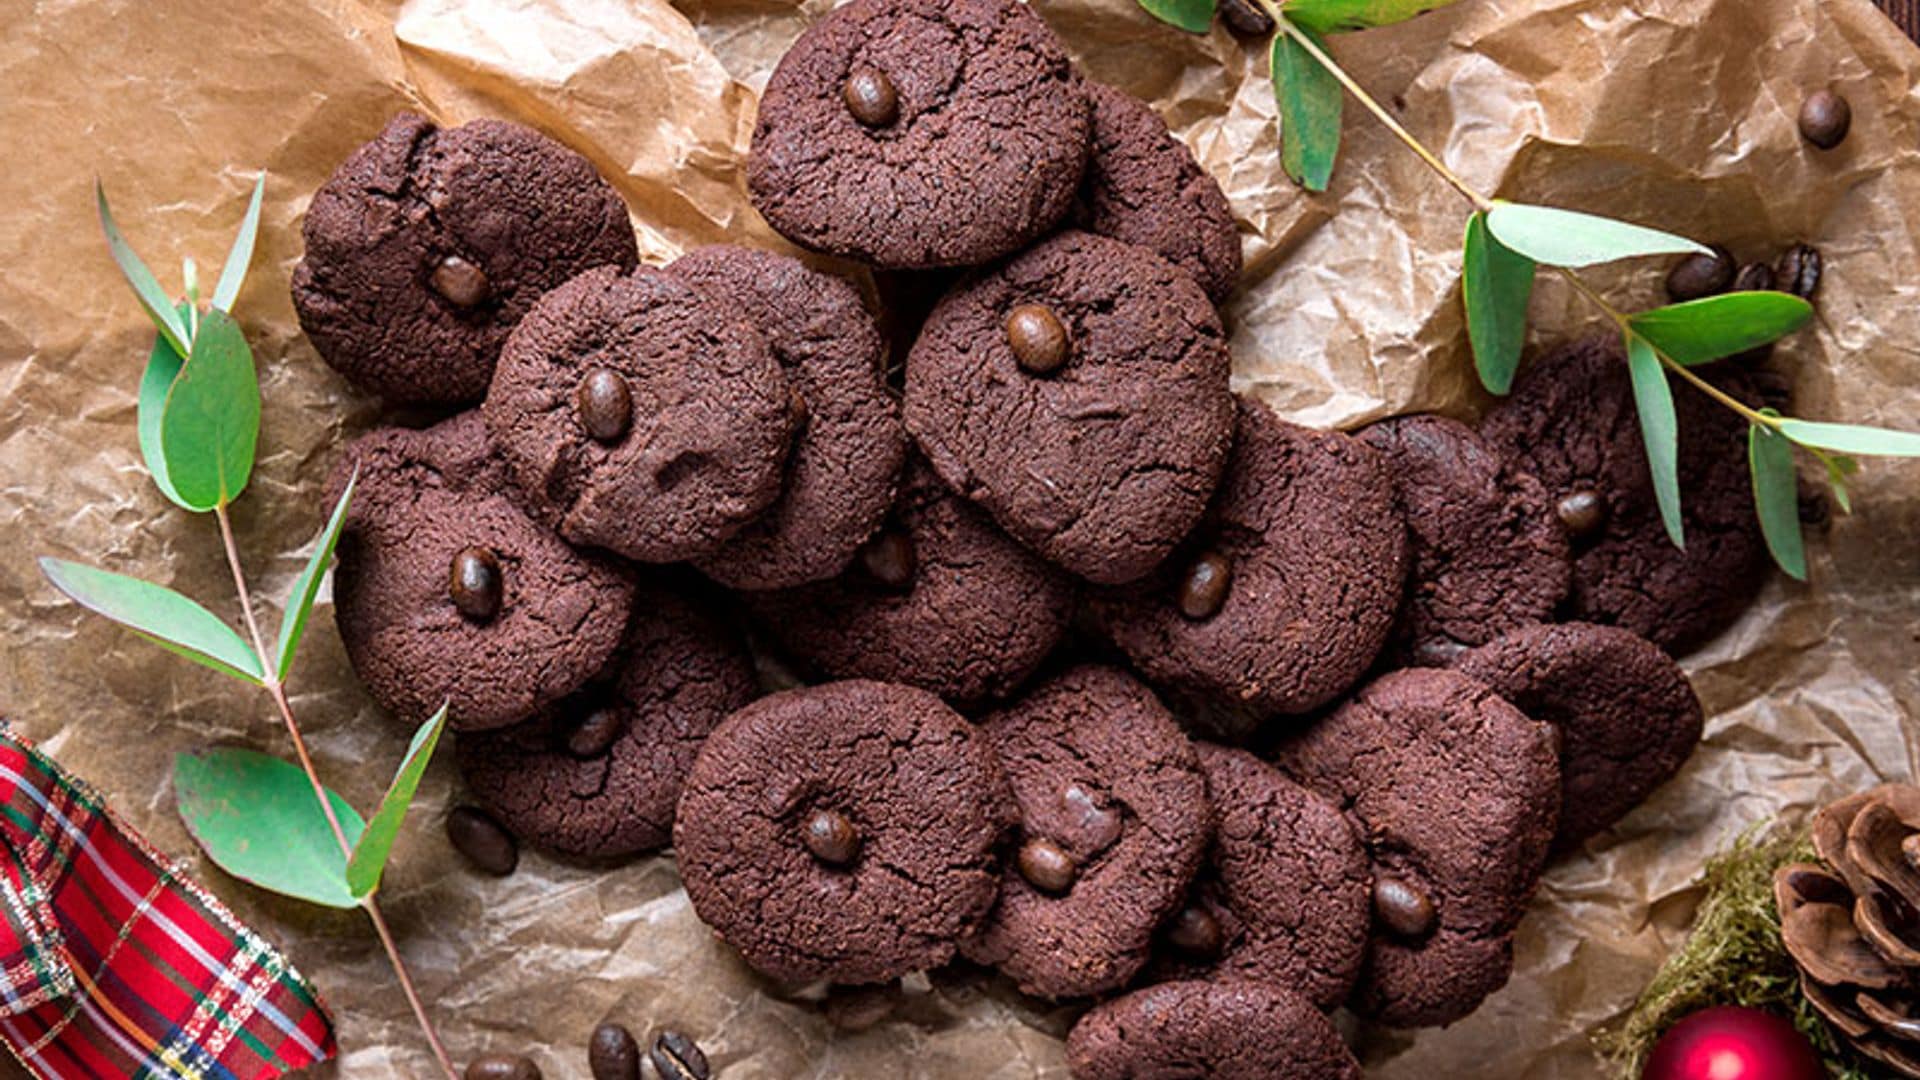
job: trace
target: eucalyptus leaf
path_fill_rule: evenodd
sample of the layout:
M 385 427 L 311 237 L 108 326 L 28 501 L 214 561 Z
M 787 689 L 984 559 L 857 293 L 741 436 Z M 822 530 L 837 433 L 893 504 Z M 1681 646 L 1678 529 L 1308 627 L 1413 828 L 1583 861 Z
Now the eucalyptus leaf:
M 239 748 L 217 748 L 175 756 L 176 809 L 198 845 L 226 873 L 273 892 L 333 908 L 351 909 L 360 903 L 346 883 L 346 858 L 316 798 L 311 782 L 299 766 L 256 751 Z M 338 793 L 326 792 L 350 845 L 358 840 L 366 827 L 358 814 Z
M 1846 455 L 1828 454 L 1821 456 L 1820 460 L 1825 468 L 1830 488 L 1843 513 L 1851 514 L 1852 508 L 1850 495 L 1846 479 L 1859 471 L 1859 464 L 1857 460 Z
M 1688 366 L 1703 364 L 1769 344 L 1801 328 L 1811 319 L 1813 308 L 1804 300 L 1786 293 L 1766 291 L 1734 292 L 1630 315 L 1629 326 L 1677 363 Z
M 1805 581 L 1807 577 L 1805 550 L 1798 505 L 1798 489 L 1791 442 L 1756 422 L 1749 427 L 1748 454 L 1757 515 L 1770 553 L 1781 569 L 1796 580 Z
M 183 356 L 189 352 L 189 337 L 184 320 L 176 311 L 174 304 L 151 271 L 127 243 L 112 215 L 102 184 L 96 179 L 97 211 L 112 257 L 131 286 L 137 298 L 162 335 Z
M 216 309 L 206 312 L 185 365 L 166 397 L 160 427 L 160 443 L 167 474 L 183 505 L 205 511 L 231 502 L 245 489 L 253 464 L 259 426 L 261 400 L 251 351 L 239 327 L 228 314 Z
M 211 306 L 229 313 L 242 285 L 254 251 L 263 199 L 265 176 L 264 171 L 257 179 L 239 231 L 231 247 L 211 300 Z
M 1666 374 L 1654 350 L 1644 339 L 1630 333 L 1626 337 L 1629 372 L 1652 481 L 1661 518 L 1672 543 L 1681 549 L 1685 547 L 1678 476 L 1678 424 L 1673 398 Z
M 39 566 L 53 586 L 79 604 L 118 623 L 162 647 L 212 669 L 257 684 L 262 682 L 261 662 L 236 631 L 199 604 L 166 586 L 60 559 L 42 557 Z
M 1288 176 L 1311 192 L 1323 192 L 1330 182 L 1340 145 L 1344 92 L 1338 80 L 1305 49 L 1293 35 L 1304 34 L 1324 51 L 1325 43 L 1309 31 L 1297 28 L 1290 32 L 1284 29 L 1273 37 L 1269 69 L 1275 90 L 1282 151 L 1282 167 Z
M 142 457 L 156 485 L 169 500 L 185 509 L 199 510 L 181 498 L 170 481 L 161 444 L 161 422 L 167 396 L 184 363 L 184 358 L 163 335 L 157 334 L 138 388 L 137 429 Z M 184 317 L 191 309 L 183 304 L 176 308 Z
M 1709 249 L 1691 240 L 1649 228 L 1594 215 L 1534 205 L 1498 202 L 1489 213 L 1488 224 L 1493 235 L 1514 251 L 1548 266 L 1576 268 L 1623 259 L 1664 254 L 1711 253 Z
M 276 676 L 283 681 L 287 678 L 326 570 L 332 559 L 357 484 L 358 470 L 356 466 L 322 533 L 316 540 L 314 549 L 293 587 L 283 612 L 276 653 Z
M 1786 419 L 1781 422 L 1779 431 L 1795 443 L 1831 451 L 1869 456 L 1920 456 L 1920 433 L 1909 432 L 1859 425 Z
M 1322 34 L 1345 32 L 1383 26 L 1404 21 L 1429 11 L 1450 5 L 1456 0 L 1287 0 L 1282 9 L 1284 15 L 1295 24 Z
M 1525 337 L 1528 308 L 1536 272 L 1535 262 L 1503 246 L 1487 229 L 1485 212 L 1477 212 L 1469 218 L 1464 245 L 1462 289 L 1470 342 L 1479 379 L 1489 392 L 1502 396 L 1508 393 L 1518 367 Z
M 437 712 L 416 731 L 404 758 L 368 827 L 355 844 L 346 868 L 347 884 L 354 897 L 365 898 L 377 889 L 400 828 L 445 726 L 448 708 L 444 703 Z
M 1155 17 L 1180 29 L 1193 33 L 1206 33 L 1210 29 L 1216 9 L 1216 0 L 1139 0 L 1140 6 Z

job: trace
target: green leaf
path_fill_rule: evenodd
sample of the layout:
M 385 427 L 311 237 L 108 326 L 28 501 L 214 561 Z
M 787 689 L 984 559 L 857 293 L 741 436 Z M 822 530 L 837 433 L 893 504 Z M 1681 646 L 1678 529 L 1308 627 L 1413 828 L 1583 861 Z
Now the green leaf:
M 169 588 L 143 580 L 55 558 L 43 557 L 38 561 L 44 574 L 57 589 L 79 604 L 122 625 L 160 646 L 212 669 L 257 684 L 263 681 L 259 659 L 235 631 L 198 603 Z
M 1852 514 L 1850 494 L 1847 485 L 1848 478 L 1859 471 L 1860 466 L 1857 460 L 1846 455 L 1822 454 L 1819 459 L 1825 468 L 1829 485 L 1835 499 L 1843 513 Z
M 448 708 L 444 703 L 435 714 L 416 731 L 408 750 L 369 826 L 356 843 L 346 869 L 346 879 L 353 896 L 363 898 L 376 890 L 405 816 L 445 725 Z
M 1756 422 L 1749 427 L 1749 461 L 1757 513 L 1769 551 L 1781 569 L 1796 580 L 1805 581 L 1807 577 L 1805 551 L 1798 505 L 1798 488 L 1791 442 Z
M 1216 0 L 1139 0 L 1140 6 L 1149 13 L 1160 20 L 1178 28 L 1193 33 L 1205 33 L 1209 31 L 1215 14 Z
M 222 311 L 230 312 L 244 279 L 253 254 L 264 193 L 265 172 L 256 181 L 241 227 L 231 247 L 211 300 L 211 306 Z
M 1678 455 L 1678 429 L 1675 408 L 1667 377 L 1653 349 L 1644 339 L 1630 333 L 1626 337 L 1629 370 L 1638 415 L 1657 503 L 1669 538 L 1676 547 L 1685 548 L 1677 467 Z
M 161 420 L 160 443 L 169 479 L 185 506 L 204 511 L 229 503 L 245 488 L 253 464 L 259 425 L 261 402 L 251 351 L 238 325 L 224 311 L 209 310 L 202 321 L 187 360 L 166 399 Z
M 1482 384 L 1496 396 L 1508 393 L 1518 367 L 1525 338 L 1528 307 L 1536 273 L 1535 262 L 1506 248 L 1488 231 L 1485 212 L 1477 212 L 1469 219 L 1464 246 L 1462 291 L 1474 361 Z
M 1802 327 L 1812 316 L 1813 309 L 1806 301 L 1786 293 L 1763 291 L 1730 293 L 1635 314 L 1628 319 L 1632 329 L 1677 363 L 1688 366 L 1703 364 L 1774 342 Z
M 102 184 L 96 179 L 96 198 L 98 215 L 113 258 L 149 317 L 172 346 L 183 356 L 189 352 L 189 337 L 183 317 L 176 313 L 175 305 L 150 270 L 126 241 L 112 216 Z
M 156 485 L 169 500 L 185 509 L 198 510 L 182 499 L 174 488 L 168 475 L 161 443 L 161 421 L 167 396 L 184 363 L 184 358 L 163 335 L 157 334 L 140 383 L 137 412 L 137 429 L 142 456 Z M 176 308 L 184 318 L 189 309 L 183 304 Z
M 1270 62 L 1271 76 L 1275 90 L 1282 147 L 1282 167 L 1288 176 L 1311 192 L 1322 192 L 1328 188 L 1339 148 L 1344 101 L 1342 85 L 1285 29 L 1273 38 Z M 1324 52 L 1325 43 L 1304 29 L 1296 32 L 1309 36 Z
M 1287 0 L 1281 10 L 1295 24 L 1322 34 L 1329 34 L 1383 26 L 1407 20 L 1426 12 L 1450 5 L 1456 0 Z
M 357 465 L 326 526 L 316 541 L 315 549 L 294 585 L 283 613 L 277 648 L 276 671 L 281 681 L 287 678 L 324 574 L 332 559 L 357 482 Z
M 1871 456 L 1920 456 L 1920 433 L 1916 433 L 1858 425 L 1807 421 L 1788 418 L 1782 421 L 1779 431 L 1788 438 L 1801 445 L 1844 453 Z
M 1488 224 L 1494 236 L 1512 250 L 1549 266 L 1575 268 L 1627 258 L 1665 254 L 1710 253 L 1709 249 L 1693 241 L 1656 230 L 1593 215 L 1547 207 L 1500 202 L 1490 211 Z
M 198 845 L 224 872 L 273 892 L 330 907 L 346 909 L 358 906 L 358 898 L 348 889 L 345 856 L 326 819 L 305 772 L 293 764 L 259 752 L 240 748 L 218 748 L 175 756 L 176 809 Z M 365 826 L 357 812 L 337 793 L 326 792 L 350 845 L 363 834 Z

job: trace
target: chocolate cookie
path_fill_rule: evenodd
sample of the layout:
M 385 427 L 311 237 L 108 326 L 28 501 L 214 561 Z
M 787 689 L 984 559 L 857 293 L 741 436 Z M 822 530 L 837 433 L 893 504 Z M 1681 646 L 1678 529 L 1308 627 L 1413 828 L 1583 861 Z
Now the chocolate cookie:
M 1072 573 L 1104 585 L 1136 580 L 1157 565 L 1201 517 L 1231 446 L 1233 419 L 1224 333 L 1210 302 L 1190 277 L 1148 250 L 1090 234 L 1070 232 L 1058 235 L 950 292 L 931 315 L 907 361 L 905 411 L 907 427 L 947 485 L 986 508 L 1007 532 Z
M 484 119 L 444 131 L 417 114 L 403 113 L 344 161 L 312 200 L 304 222 L 305 255 L 292 274 L 292 296 L 300 324 L 324 361 L 357 384 L 393 402 L 468 403 L 485 395 L 498 353 L 510 330 L 542 294 L 588 268 L 609 264 L 628 269 L 637 263 L 636 242 L 623 201 L 584 157 L 528 127 Z
M 1551 727 L 1529 719 L 1484 685 L 1448 669 L 1409 669 L 1384 676 L 1365 687 L 1335 713 L 1280 747 L 1277 763 L 1304 785 L 1347 808 L 1369 849 L 1374 871 L 1374 930 L 1352 1005 L 1361 1014 L 1395 1027 L 1441 1025 L 1460 1019 L 1506 982 L 1512 967 L 1512 933 L 1537 883 L 1555 826 L 1559 795 L 1558 753 Z
M 979 936 L 963 944 L 962 953 L 977 963 L 1000 967 L 1026 993 L 1051 998 L 1091 996 L 1123 987 L 1146 961 L 1155 929 L 1181 900 L 1212 834 L 1212 813 L 1194 749 L 1175 720 L 1146 687 L 1118 670 L 1083 665 L 1057 676 L 980 724 L 1011 784 L 1021 819 L 1020 849 L 1003 876 L 999 899 Z
M 1480 431 L 1500 454 L 1540 479 L 1573 536 L 1574 570 L 1568 613 L 1580 620 L 1624 627 L 1679 655 L 1703 643 L 1734 622 L 1764 581 L 1768 559 L 1755 514 L 1745 450 L 1746 426 L 1738 416 L 1676 378 L 1672 383 L 1679 433 L 1678 467 L 1686 548 L 1681 550 L 1669 542 L 1657 508 L 1627 369 L 1617 341 L 1592 339 L 1539 356 L 1526 367 L 1508 398 L 1486 416 Z M 1718 367 L 1701 372 L 1722 390 L 1755 401 L 1748 379 L 1737 371 Z
M 1407 541 L 1380 454 L 1345 434 L 1311 431 L 1282 420 L 1258 402 L 1240 398 L 1234 454 L 1204 522 L 1156 574 L 1135 586 L 1097 593 L 1091 605 L 1095 619 L 1155 685 L 1256 715 L 1305 713 L 1333 699 L 1362 676 L 1385 640 L 1400 598 Z
M 975 932 L 997 895 L 999 847 L 1012 821 L 1012 797 L 989 744 L 962 718 L 925 691 L 874 682 L 848 681 L 774 694 L 731 715 L 709 737 L 686 780 L 673 835 L 680 871 L 696 912 L 759 971 L 780 980 L 872 984 L 947 963 L 960 940 Z
M 1540 482 L 1504 461 L 1470 427 L 1436 415 L 1412 415 L 1383 421 L 1366 428 L 1359 437 L 1384 455 L 1400 512 L 1409 529 L 1409 578 L 1393 634 L 1393 651 L 1402 663 L 1442 666 L 1465 647 L 1480 645 L 1509 630 L 1550 619 L 1569 589 L 1571 569 L 1567 537 Z
M 1201 742 L 1197 750 L 1216 817 L 1216 834 L 1185 908 L 1162 928 L 1158 977 L 1245 980 L 1287 987 L 1325 1011 L 1345 1001 L 1359 974 L 1371 923 L 1371 876 L 1368 856 L 1360 839 L 1339 808 L 1247 752 Z
M 1074 1080 L 1145 1080 L 1149 1078 L 1197 1077 L 1215 1080 L 1361 1080 L 1361 1068 L 1331 1022 L 1301 996 L 1280 987 L 1247 982 L 1223 983 L 1189 981 L 1158 984 L 1096 1007 L 1079 1020 L 1067 1042 L 1068 1063 Z
M 1021 249 L 1052 228 L 1067 213 L 1086 161 L 1090 109 L 1057 36 L 1026 5 L 1012 0 L 855 0 L 827 14 L 800 36 L 778 64 L 761 97 L 748 166 L 749 191 L 755 206 L 776 229 L 798 244 L 892 269 L 981 264 Z
M 505 729 L 461 736 L 456 757 L 470 790 L 519 838 L 561 853 L 583 856 L 618 856 L 659 849 L 669 844 L 681 783 L 707 734 L 727 715 L 751 701 L 758 689 L 751 659 L 736 635 L 673 591 L 659 585 L 642 585 L 636 594 L 633 617 L 620 650 L 594 682 L 529 722 Z
M 359 467 L 359 479 L 338 547 L 333 601 L 341 638 L 357 673 L 375 701 L 407 723 L 422 722 L 445 701 L 455 730 L 476 730 L 513 724 L 571 693 L 602 668 L 619 643 L 630 612 L 634 586 L 629 575 L 610 561 L 574 551 L 501 496 L 502 472 L 477 412 L 468 412 L 425 431 L 389 428 L 362 437 L 344 451 L 330 479 L 328 503 L 336 501 L 352 468 Z
M 1092 147 L 1083 188 L 1084 227 L 1089 231 L 1152 250 L 1192 275 L 1215 302 L 1223 301 L 1235 288 L 1242 266 L 1241 246 L 1230 206 L 1218 183 L 1198 165 L 1187 146 L 1173 136 L 1152 106 L 1117 88 L 1090 81 L 1083 83 L 1092 107 Z
M 1703 728 L 1703 710 L 1684 672 L 1660 648 L 1626 630 L 1587 623 L 1531 626 L 1507 634 L 1458 658 L 1455 669 L 1484 683 L 1534 720 L 1550 723 L 1558 730 L 1563 793 L 1554 848 L 1565 851 L 1616 822 L 1680 769 L 1699 742 Z
M 953 702 L 970 703 L 1005 696 L 1025 680 L 1060 641 L 1071 619 L 1074 589 L 1070 579 L 1002 534 L 981 511 L 948 492 L 922 460 L 910 458 L 891 520 L 847 572 L 833 580 L 790 590 L 745 594 L 748 607 L 794 657 L 826 676 L 870 678 L 919 686 Z
M 873 535 L 890 505 L 906 446 L 898 408 L 883 379 L 884 347 L 877 327 L 856 290 L 843 279 L 810 269 L 797 260 L 770 252 L 720 245 L 699 249 L 675 261 L 667 270 L 745 315 L 762 332 L 804 406 L 804 420 L 797 433 L 780 497 L 764 515 L 695 563 L 710 577 L 736 590 L 789 587 L 831 577 L 846 568 L 860 546 Z
M 626 273 L 605 267 L 581 275 L 540 299 L 509 338 L 482 412 L 514 484 L 533 513 L 575 543 L 604 547 L 640 562 L 673 562 L 709 553 L 772 505 L 779 494 L 798 404 L 764 338 L 744 317 L 676 276 L 645 267 Z

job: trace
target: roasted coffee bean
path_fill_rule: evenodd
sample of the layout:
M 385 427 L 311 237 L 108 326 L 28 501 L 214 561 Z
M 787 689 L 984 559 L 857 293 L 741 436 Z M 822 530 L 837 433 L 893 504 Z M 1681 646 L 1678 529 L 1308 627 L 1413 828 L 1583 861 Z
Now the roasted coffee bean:
M 1221 609 L 1228 594 L 1232 573 L 1231 559 L 1223 553 L 1207 552 L 1196 559 L 1188 568 L 1180 586 L 1178 601 L 1181 613 L 1189 619 L 1198 621 L 1210 618 Z
M 502 603 L 503 583 L 499 561 L 491 550 L 480 546 L 469 546 L 457 552 L 450 566 L 449 595 L 456 609 L 466 618 L 479 622 L 488 622 L 497 615 Z
M 1091 795 L 1077 784 L 1069 784 L 1061 792 L 1060 801 L 1068 816 L 1067 820 L 1080 835 L 1084 850 L 1095 852 L 1103 850 L 1118 839 L 1122 831 L 1121 817 L 1113 811 L 1099 806 Z
M 523 1056 L 489 1055 L 471 1061 L 464 1072 L 464 1080 L 541 1080 L 542 1074 L 538 1067 L 529 1059 Z
M 1831 505 L 1827 496 L 1819 491 L 1801 495 L 1798 499 L 1798 517 L 1803 524 L 1811 528 L 1822 529 L 1831 523 Z
M 1239 37 L 1253 39 L 1266 39 L 1276 27 L 1272 17 L 1249 0 L 1221 0 L 1219 10 L 1222 20 L 1231 32 Z
M 1779 289 L 1811 302 L 1818 289 L 1822 276 L 1823 260 L 1819 250 L 1807 244 L 1797 244 L 1782 255 L 1774 267 L 1774 275 Z
M 1775 280 L 1772 268 L 1764 263 L 1751 263 L 1742 267 L 1736 276 L 1731 290 L 1736 292 L 1769 291 L 1775 288 Z
M 1434 925 L 1436 913 L 1431 899 L 1423 892 L 1402 880 L 1390 877 L 1381 877 L 1376 881 L 1373 894 L 1373 908 L 1376 920 L 1395 936 L 1409 939 L 1421 937 L 1430 932 Z
M 458 256 L 448 256 L 437 265 L 430 277 L 430 283 L 434 290 L 455 306 L 466 308 L 479 304 L 487 298 L 489 289 L 487 277 L 482 269 Z
M 1822 150 L 1830 150 L 1840 145 L 1846 138 L 1850 130 L 1852 116 L 1850 104 L 1845 97 L 1826 88 L 1811 94 L 1804 100 L 1798 119 L 1800 133 L 1807 142 Z
M 1057 895 L 1067 892 L 1071 887 L 1077 874 L 1077 868 L 1072 857 L 1056 843 L 1044 838 L 1031 838 L 1025 842 L 1018 853 L 1017 862 L 1020 873 L 1033 887 L 1043 892 Z
M 505 876 L 512 873 L 517 865 L 517 841 L 485 811 L 463 805 L 448 812 L 445 825 L 448 837 L 454 848 L 478 869 L 495 876 Z
M 641 1073 L 640 1052 L 637 1042 L 627 1028 L 617 1023 L 603 1022 L 594 1029 L 589 1042 L 588 1059 L 593 1080 L 639 1080 Z
M 1714 244 L 1711 255 L 1696 253 L 1685 256 L 1672 267 L 1666 279 L 1666 289 L 1670 298 L 1677 303 L 1701 299 L 1723 293 L 1732 284 L 1737 268 L 1735 260 L 1725 248 Z
M 626 720 L 620 709 L 604 705 L 588 713 L 568 735 L 567 750 L 572 756 L 584 760 L 595 759 L 605 754 L 626 730 Z
M 872 538 L 861 550 L 861 563 L 867 574 L 882 585 L 892 589 L 905 589 L 912 584 L 916 569 L 916 553 L 911 537 L 903 531 L 889 529 Z
M 1206 961 L 1217 958 L 1224 947 L 1224 934 L 1216 918 L 1203 907 L 1190 905 L 1178 912 L 1167 926 L 1165 936 L 1167 943 L 1180 953 L 1193 960 Z
M 648 1055 L 661 1080 L 710 1080 L 712 1073 L 705 1055 L 693 1040 L 675 1031 L 663 1031 L 656 1039 Z
M 1604 525 L 1607 513 L 1606 503 L 1596 491 L 1582 489 L 1571 493 L 1560 500 L 1556 507 L 1556 513 L 1569 535 L 1577 539 L 1591 535 Z
M 836 810 L 822 809 L 814 812 L 807 820 L 804 831 L 804 841 L 809 851 L 821 862 L 834 866 L 843 866 L 853 861 L 861 845 L 860 836 L 846 816 Z
M 1050 374 L 1064 365 L 1069 351 L 1067 331 L 1053 310 L 1043 304 L 1029 303 L 1014 307 L 1005 320 L 1005 330 L 1015 359 L 1024 370 L 1035 374 Z
M 887 75 L 875 68 L 862 66 L 851 72 L 843 87 L 843 99 L 850 112 L 859 123 L 870 128 L 890 127 L 898 118 L 899 112 L 898 95 L 895 86 Z
M 630 387 L 625 378 L 613 370 L 603 367 L 595 367 L 587 372 L 576 388 L 576 415 L 591 438 L 604 443 L 616 441 L 626 434 L 631 424 L 633 403 Z

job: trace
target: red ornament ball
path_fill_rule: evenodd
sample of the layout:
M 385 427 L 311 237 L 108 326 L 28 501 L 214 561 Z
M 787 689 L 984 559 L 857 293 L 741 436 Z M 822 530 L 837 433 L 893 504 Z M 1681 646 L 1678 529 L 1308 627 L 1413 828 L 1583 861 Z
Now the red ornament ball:
M 1809 1041 L 1786 1020 L 1776 1014 L 1746 1007 L 1724 1006 L 1700 1010 L 1675 1023 L 1655 1044 L 1642 1073 L 1642 1080 L 1825 1080 L 1827 1073 Z

